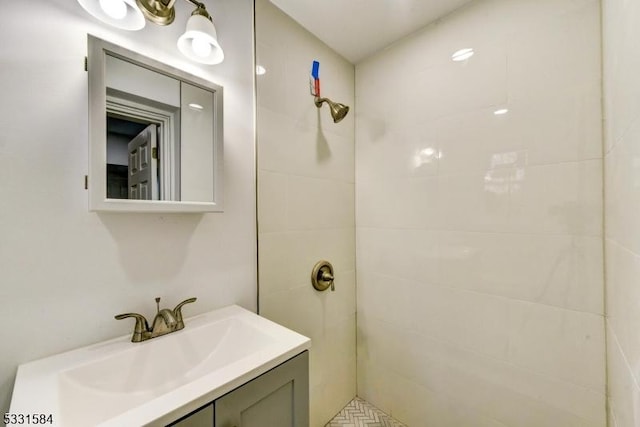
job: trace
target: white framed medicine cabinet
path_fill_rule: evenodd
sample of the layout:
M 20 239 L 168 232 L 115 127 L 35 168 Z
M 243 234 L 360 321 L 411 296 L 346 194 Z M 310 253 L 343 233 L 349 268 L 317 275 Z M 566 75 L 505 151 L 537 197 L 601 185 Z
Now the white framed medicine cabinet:
M 152 212 L 222 212 L 223 206 L 223 87 L 93 36 L 88 35 L 89 151 L 89 170 L 88 183 L 90 211 Z

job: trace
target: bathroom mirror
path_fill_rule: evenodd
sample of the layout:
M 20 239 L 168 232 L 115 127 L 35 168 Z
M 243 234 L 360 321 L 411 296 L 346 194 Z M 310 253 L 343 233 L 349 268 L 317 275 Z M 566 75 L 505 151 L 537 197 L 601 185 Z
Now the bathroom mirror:
M 222 211 L 223 143 L 223 88 L 217 85 L 152 59 L 89 35 L 88 41 L 89 107 L 89 210 L 94 211 L 156 212 L 209 212 Z

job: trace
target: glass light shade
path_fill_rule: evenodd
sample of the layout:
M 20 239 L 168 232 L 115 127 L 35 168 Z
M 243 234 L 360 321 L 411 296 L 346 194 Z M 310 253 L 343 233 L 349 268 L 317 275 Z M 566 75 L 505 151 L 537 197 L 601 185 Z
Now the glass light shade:
M 214 25 L 210 20 L 203 16 L 195 14 L 191 16 L 187 22 L 186 32 L 178 39 L 178 47 L 181 53 L 193 61 L 205 64 L 216 64 L 221 63 L 224 59 L 224 54 L 222 49 L 218 43 L 216 30 Z
M 119 29 L 130 30 L 139 30 L 145 27 L 145 19 L 142 13 L 136 4 L 135 0 L 78 0 L 78 3 L 90 14 L 101 21 Z M 123 9 L 125 13 L 122 13 Z
M 100 5 L 103 11 L 112 18 L 117 20 L 121 20 L 125 18 L 127 14 L 127 7 L 126 3 L 122 0 L 99 0 Z
M 203 37 L 194 37 L 192 40 L 192 48 L 195 54 L 200 57 L 207 57 L 211 53 L 212 49 L 212 45 Z

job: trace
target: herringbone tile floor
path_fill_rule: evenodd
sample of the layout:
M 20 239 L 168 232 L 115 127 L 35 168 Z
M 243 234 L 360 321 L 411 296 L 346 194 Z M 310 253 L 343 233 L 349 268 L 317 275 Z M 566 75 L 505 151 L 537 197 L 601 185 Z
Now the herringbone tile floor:
M 399 422 L 362 399 L 356 397 L 324 427 L 408 427 Z

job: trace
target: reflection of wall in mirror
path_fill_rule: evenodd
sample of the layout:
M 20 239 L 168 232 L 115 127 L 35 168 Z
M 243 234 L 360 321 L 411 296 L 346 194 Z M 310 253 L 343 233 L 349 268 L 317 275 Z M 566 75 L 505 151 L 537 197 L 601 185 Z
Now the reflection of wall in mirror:
M 128 162 L 128 152 L 127 147 L 131 138 L 124 135 L 117 134 L 112 132 L 107 132 L 107 164 L 122 165 L 127 166 Z
M 180 107 L 180 81 L 171 77 L 150 70 L 120 59 L 107 55 L 105 60 L 106 62 L 106 69 L 105 78 L 107 87 L 129 94 L 146 99 L 155 101 L 161 104 L 178 108 Z
M 107 198 L 112 199 L 128 199 L 128 151 L 127 147 L 131 137 L 114 132 L 109 132 L 108 126 L 107 139 Z
M 182 122 L 181 133 L 181 201 L 203 201 L 212 202 L 214 198 L 214 181 L 213 177 L 214 163 L 214 96 L 212 92 L 187 83 L 181 82 L 181 118 Z

